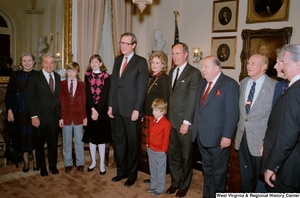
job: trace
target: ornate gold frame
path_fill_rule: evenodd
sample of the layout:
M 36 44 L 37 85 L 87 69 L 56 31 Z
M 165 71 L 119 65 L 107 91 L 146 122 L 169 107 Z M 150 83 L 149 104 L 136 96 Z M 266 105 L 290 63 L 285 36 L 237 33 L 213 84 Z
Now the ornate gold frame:
M 225 61 L 221 61 L 222 70 L 223 69 L 235 69 L 236 53 L 236 47 L 237 37 L 235 36 L 231 36 L 227 37 L 212 37 L 211 40 L 211 54 L 216 55 L 214 56 L 218 57 L 218 50 L 222 44 L 228 46 L 229 53 L 227 54 L 229 55 L 227 60 Z
M 70 62 L 71 62 L 73 58 L 72 47 L 72 8 L 73 0 L 64 0 L 64 20 L 63 35 L 63 48 L 64 46 L 63 63 L 62 68 Z
M 213 3 L 213 7 L 212 26 L 212 32 L 235 32 L 237 31 L 238 19 L 238 14 L 239 0 L 224 0 L 222 1 L 214 1 Z M 231 15 L 231 20 L 228 24 L 224 25 L 223 25 L 219 22 L 218 17 L 221 11 L 226 8 L 231 10 L 232 14 Z
M 256 12 L 254 9 L 254 0 L 248 0 L 248 4 L 247 13 L 246 23 L 256 23 L 261 22 L 280 21 L 288 21 L 289 14 L 289 10 L 290 0 L 284 0 L 284 1 L 281 7 L 278 12 L 271 16 L 267 17 L 263 17 L 256 13 Z
M 239 78 L 239 80 L 241 80 L 246 77 L 247 77 L 247 61 L 250 57 L 252 54 L 257 53 L 254 49 L 258 47 L 261 43 L 269 43 L 270 46 L 273 46 L 272 50 L 275 55 L 276 56 L 275 49 L 289 43 L 292 33 L 292 27 L 283 27 L 285 28 L 277 29 L 270 29 L 268 28 L 256 30 L 252 30 L 246 29 L 242 31 L 243 46 L 240 57 L 241 59 L 241 70 Z M 274 57 L 275 61 L 277 57 Z

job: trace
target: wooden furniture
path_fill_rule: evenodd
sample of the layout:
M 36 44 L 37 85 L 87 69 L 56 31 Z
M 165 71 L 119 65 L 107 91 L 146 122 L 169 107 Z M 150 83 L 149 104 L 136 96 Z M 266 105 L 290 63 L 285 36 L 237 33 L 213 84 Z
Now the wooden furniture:
M 240 187 L 240 169 L 238 157 L 238 153 L 234 148 L 234 141 L 232 145 L 231 144 L 230 158 L 227 176 L 226 192 L 231 192 L 235 193 L 237 192 L 241 192 Z

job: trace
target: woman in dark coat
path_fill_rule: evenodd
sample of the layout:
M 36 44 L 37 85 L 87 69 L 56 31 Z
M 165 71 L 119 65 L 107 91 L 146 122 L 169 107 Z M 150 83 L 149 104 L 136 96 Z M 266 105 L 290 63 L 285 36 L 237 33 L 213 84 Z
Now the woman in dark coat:
M 33 170 L 36 171 L 40 170 L 36 167 L 35 153 L 35 148 L 33 140 L 33 129 L 31 123 L 31 119 L 29 115 L 28 108 L 26 101 L 26 88 L 28 79 L 31 74 L 38 71 L 32 69 L 35 63 L 35 57 L 30 53 L 24 53 L 21 57 L 21 64 L 24 70 L 13 72 L 10 78 L 7 89 L 6 96 L 7 119 L 10 123 L 11 129 L 10 134 L 12 141 L 13 145 L 22 149 L 24 153 L 23 156 L 24 161 L 23 172 L 29 172 L 29 164 L 28 155 L 31 151 L 33 158 Z
M 86 89 L 86 105 L 87 115 L 88 121 L 85 130 L 83 138 L 83 142 L 89 143 L 90 152 L 92 160 L 92 164 L 88 168 L 88 172 L 92 172 L 96 165 L 96 148 L 98 144 L 98 148 L 100 159 L 100 175 L 104 175 L 106 172 L 104 161 L 105 159 L 105 143 L 111 142 L 111 127 L 109 118 L 107 114 L 108 108 L 108 95 L 110 84 L 110 78 L 106 68 L 103 62 L 101 57 L 97 54 L 91 56 L 88 67 L 86 71 L 85 77 Z

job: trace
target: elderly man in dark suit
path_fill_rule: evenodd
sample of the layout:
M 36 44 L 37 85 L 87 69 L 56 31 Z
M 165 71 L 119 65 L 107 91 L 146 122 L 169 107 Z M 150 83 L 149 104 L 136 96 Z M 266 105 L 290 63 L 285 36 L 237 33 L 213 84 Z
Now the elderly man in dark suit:
M 188 51 L 188 46 L 184 43 L 178 42 L 172 46 L 172 57 L 176 67 L 170 70 L 169 75 L 169 90 L 170 94 L 169 99 L 169 119 L 172 125 L 170 136 L 170 142 L 168 152 L 169 167 L 171 175 L 171 186 L 167 189 L 166 193 L 171 194 L 175 193 L 177 190 L 176 197 L 184 197 L 188 190 L 192 176 L 192 150 L 193 146 L 191 140 L 192 131 L 190 125 L 192 124 L 194 113 L 198 83 L 201 77 L 201 74 L 199 70 L 187 63 Z
M 262 163 L 266 169 L 264 173 L 264 179 L 268 185 L 267 190 L 270 192 L 278 192 L 282 193 L 287 192 L 291 192 L 300 193 L 300 171 L 299 167 L 300 161 L 300 45 L 285 45 L 281 50 L 283 55 L 282 57 L 283 69 L 286 79 L 290 81 L 287 89 L 279 96 L 274 105 L 271 112 L 267 126 L 267 129 L 264 140 Z
M 109 93 L 108 114 L 110 118 L 115 118 L 116 134 L 115 146 L 116 150 L 117 176 L 111 179 L 113 182 L 117 182 L 127 177 L 128 178 L 124 185 L 127 186 L 132 186 L 135 182 L 137 178 L 138 166 L 138 158 L 140 134 L 140 128 L 143 106 L 146 97 L 148 78 L 148 68 L 146 59 L 134 53 L 134 50 L 137 44 L 137 40 L 134 34 L 130 33 L 125 33 L 121 36 L 120 45 L 122 54 L 115 59 L 113 70 L 111 77 L 111 84 Z
M 238 104 L 239 92 L 239 87 L 237 82 L 231 78 L 223 74 L 221 70 L 221 63 L 217 57 L 213 56 L 204 57 L 202 64 L 202 73 L 204 78 L 199 83 L 195 114 L 193 125 L 193 131 L 192 142 L 196 140 L 202 157 L 202 166 L 204 175 L 203 196 L 209 198 L 209 197 L 213 198 L 217 192 L 225 192 L 227 173 L 230 154 L 230 146 L 235 133 L 236 127 L 238 120 L 239 108 Z
M 260 148 L 266 131 L 268 118 L 272 107 L 272 102 L 276 81 L 272 79 L 265 74 L 268 67 L 268 59 L 265 55 L 255 54 L 249 58 L 247 66 L 248 76 L 240 82 L 240 96 L 239 103 L 240 115 L 235 140 L 235 148 L 238 152 L 240 165 L 241 183 L 241 192 L 255 192 L 259 177 L 259 168 L 261 159 Z
M 32 125 L 34 126 L 37 164 L 38 168 L 40 168 L 40 176 L 47 176 L 48 174 L 46 167 L 45 155 L 44 150 L 44 146 L 45 140 L 47 143 L 48 150 L 48 154 L 49 170 L 54 174 L 58 174 L 59 172 L 56 167 L 57 163 L 57 152 L 58 132 L 59 126 L 58 124 L 61 113 L 61 107 L 59 99 L 60 85 L 60 75 L 53 71 L 55 64 L 55 56 L 49 53 L 43 55 L 42 60 L 42 70 L 29 76 L 27 88 L 27 100 L 29 111 L 31 117 Z

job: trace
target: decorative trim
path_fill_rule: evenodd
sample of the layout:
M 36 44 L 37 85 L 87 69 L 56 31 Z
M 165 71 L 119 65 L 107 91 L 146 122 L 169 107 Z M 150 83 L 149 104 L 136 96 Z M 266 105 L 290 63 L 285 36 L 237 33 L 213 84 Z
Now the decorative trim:
M 63 36 L 64 44 L 64 53 L 62 57 L 63 59 L 63 63 L 62 68 L 70 62 L 71 62 L 73 58 L 72 47 L 72 10 L 73 0 L 64 0 L 64 23 L 63 32 L 64 38 Z
M 44 13 L 44 9 L 42 10 L 37 10 L 34 9 L 30 10 L 26 10 L 25 13 L 28 14 L 38 14 L 43 15 Z

